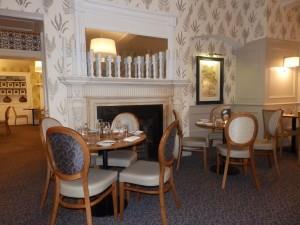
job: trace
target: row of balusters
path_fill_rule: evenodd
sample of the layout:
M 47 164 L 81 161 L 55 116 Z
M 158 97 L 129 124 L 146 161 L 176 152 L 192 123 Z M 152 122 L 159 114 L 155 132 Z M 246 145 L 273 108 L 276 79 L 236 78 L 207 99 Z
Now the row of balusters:
M 123 59 L 118 55 L 115 57 L 110 56 L 102 57 L 100 53 L 93 54 L 95 53 L 92 51 L 87 52 L 87 75 L 90 77 L 97 77 L 120 78 L 127 78 L 154 79 L 166 79 L 167 52 L 159 52 L 151 55 L 147 54 L 144 56 L 138 56 L 134 57 L 128 56 Z

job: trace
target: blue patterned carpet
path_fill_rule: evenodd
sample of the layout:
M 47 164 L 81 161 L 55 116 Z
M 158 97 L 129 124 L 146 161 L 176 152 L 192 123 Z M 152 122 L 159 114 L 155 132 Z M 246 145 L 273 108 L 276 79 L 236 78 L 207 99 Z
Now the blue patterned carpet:
M 300 168 L 296 163 L 296 156 L 291 153 L 285 153 L 280 163 L 282 175 L 280 179 L 276 178 L 275 170 L 268 168 L 266 159 L 257 159 L 258 174 L 261 185 L 261 191 L 256 191 L 250 175 L 246 176 L 242 175 L 230 176 L 225 191 L 221 190 L 221 177 L 211 172 L 204 172 L 202 168 L 202 161 L 198 155 L 184 158 L 180 171 L 175 173 L 175 177 L 178 193 L 182 202 L 182 207 L 177 210 L 170 194 L 165 195 L 168 208 L 167 214 L 170 225 L 217 225 L 222 224 L 227 225 L 241 225 L 245 224 L 258 225 L 272 225 L 276 224 L 289 225 L 300 224 Z M 38 127 L 27 126 L 27 128 L 21 127 L 13 128 L 13 134 L 9 139 L 0 134 L 0 225 L 46 225 L 50 216 L 52 201 L 52 190 L 44 209 L 39 209 L 41 190 L 44 179 L 45 165 L 38 135 Z M 123 222 L 117 221 L 112 217 L 98 218 L 94 217 L 92 222 L 96 225 L 110 225 L 114 224 L 135 225 L 153 225 L 160 224 L 159 202 L 157 196 L 143 196 L 139 202 L 133 194 L 125 213 Z M 85 224 L 85 212 L 60 208 L 57 220 L 57 225 L 74 225 Z M 215 150 L 210 151 L 210 165 L 215 164 Z

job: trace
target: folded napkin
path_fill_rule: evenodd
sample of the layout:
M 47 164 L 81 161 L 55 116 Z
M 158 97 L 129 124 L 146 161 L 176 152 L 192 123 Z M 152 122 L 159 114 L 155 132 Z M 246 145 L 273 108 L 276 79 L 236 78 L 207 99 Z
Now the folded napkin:
M 137 136 L 131 136 L 123 139 L 125 140 L 123 141 L 132 142 L 133 142 L 139 139 L 141 137 Z

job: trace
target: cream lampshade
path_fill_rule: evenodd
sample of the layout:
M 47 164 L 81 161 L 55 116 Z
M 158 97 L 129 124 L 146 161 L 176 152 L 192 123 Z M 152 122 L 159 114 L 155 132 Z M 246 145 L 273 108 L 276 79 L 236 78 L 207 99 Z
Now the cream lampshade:
M 35 67 L 35 72 L 40 73 L 42 73 L 42 61 L 35 61 L 34 65 Z
M 116 45 L 114 40 L 106 38 L 94 38 L 93 40 L 92 38 L 90 45 L 90 49 L 94 51 L 94 53 L 101 53 L 102 56 L 116 56 L 117 54 L 116 49 Z
M 283 66 L 286 67 L 290 67 L 288 68 L 295 67 L 299 67 L 300 61 L 300 57 L 285 57 L 283 60 Z

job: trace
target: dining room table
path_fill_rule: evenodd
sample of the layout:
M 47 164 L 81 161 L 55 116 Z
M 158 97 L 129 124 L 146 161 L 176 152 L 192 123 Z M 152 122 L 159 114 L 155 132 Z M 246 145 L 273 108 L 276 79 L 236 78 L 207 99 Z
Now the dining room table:
M 110 169 L 108 162 L 108 151 L 115 151 L 126 148 L 134 147 L 140 144 L 146 140 L 146 135 L 143 131 L 138 131 L 130 132 L 127 134 L 123 132 L 114 132 L 110 134 L 100 135 L 96 132 L 92 131 L 83 136 L 88 146 L 91 153 L 97 153 L 103 157 L 103 162 L 102 169 Z M 92 215 L 96 217 L 113 216 L 113 209 L 112 196 L 107 196 L 105 199 L 92 207 Z M 127 205 L 127 202 L 124 203 L 125 209 Z

